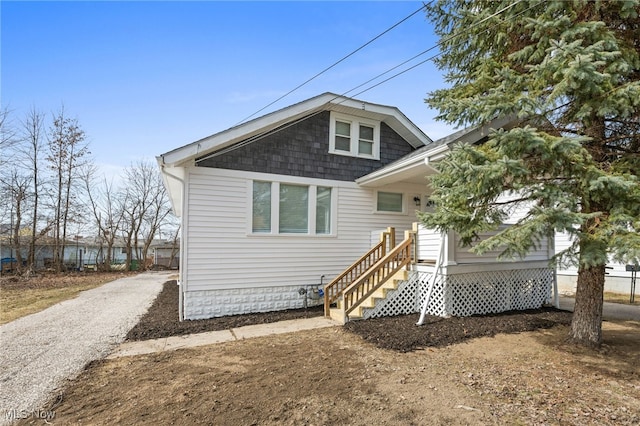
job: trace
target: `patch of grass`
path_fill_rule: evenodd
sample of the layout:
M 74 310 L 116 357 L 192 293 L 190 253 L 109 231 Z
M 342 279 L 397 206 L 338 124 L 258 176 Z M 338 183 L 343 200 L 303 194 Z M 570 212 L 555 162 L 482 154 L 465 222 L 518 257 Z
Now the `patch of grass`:
M 0 324 L 4 324 L 24 316 L 41 311 L 61 301 L 76 297 L 79 292 L 96 287 L 100 284 L 87 284 L 83 285 L 63 288 L 41 289 L 3 290 L 0 296 L 0 303 L 2 307 L 0 314 Z
M 98 275 L 85 279 L 79 280 L 69 283 L 61 282 L 57 285 L 50 285 L 32 288 L 28 286 L 13 288 L 2 288 L 0 291 L 0 325 L 10 322 L 21 317 L 41 311 L 59 302 L 76 297 L 80 292 L 94 288 L 99 286 L 116 278 L 109 275 Z
M 640 305 L 640 296 L 636 295 L 634 303 L 630 303 L 630 294 L 624 294 L 609 292 L 604 292 L 604 301 L 607 302 L 624 304 L 631 305 Z

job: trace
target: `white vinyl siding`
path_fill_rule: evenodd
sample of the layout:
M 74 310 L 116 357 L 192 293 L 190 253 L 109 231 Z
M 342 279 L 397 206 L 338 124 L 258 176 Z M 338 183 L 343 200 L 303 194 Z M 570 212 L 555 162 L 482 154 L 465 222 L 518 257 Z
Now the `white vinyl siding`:
M 419 225 L 417 239 L 418 261 L 436 261 L 440 252 L 440 243 L 441 233 L 435 230 L 425 228 Z
M 470 251 L 471 247 L 461 247 L 458 235 L 452 232 L 444 237 L 448 239 L 448 250 L 445 250 L 446 257 L 445 263 L 450 262 L 461 264 L 489 263 L 498 262 L 497 258 L 502 251 L 498 249 L 486 252 L 480 256 Z M 433 261 L 437 259 L 439 251 L 441 234 L 437 231 L 420 226 L 417 238 L 418 260 Z M 529 252 L 523 259 L 506 259 L 500 262 L 530 262 L 545 261 L 551 258 L 553 255 L 551 247 L 552 242 L 545 238 L 543 238 L 538 247 Z M 500 231 L 494 231 L 492 232 L 486 232 L 479 235 L 482 240 Z
M 473 263 L 496 262 L 499 255 L 502 251 L 500 248 L 478 255 L 470 251 L 471 247 L 461 247 L 459 243 L 459 238 L 456 234 L 455 243 L 455 262 L 460 263 Z M 544 261 L 550 259 L 552 256 L 550 242 L 547 238 L 543 238 L 535 249 L 533 249 L 522 259 L 518 258 L 514 259 L 504 259 L 503 262 L 508 262 L 512 261 L 521 262 Z M 492 232 L 488 232 L 480 233 L 479 236 L 482 240 L 486 239 L 490 236 L 497 234 L 500 231 L 494 231 Z
M 188 272 L 185 276 L 185 291 L 262 287 L 311 284 L 318 284 L 323 274 L 325 284 L 365 253 L 370 247 L 370 235 L 372 230 L 394 226 L 399 231 L 411 228 L 411 224 L 416 221 L 415 215 L 371 214 L 374 192 L 369 189 L 364 189 L 351 182 L 330 181 L 205 168 L 193 168 L 188 170 L 187 207 L 185 213 L 189 226 L 185 231 L 184 267 Z M 278 180 L 287 181 L 293 185 L 330 189 L 331 198 L 335 201 L 329 213 L 336 227 L 332 234 L 321 236 L 294 234 L 270 235 L 252 232 L 252 210 L 251 206 L 253 181 L 265 182 Z M 309 196 L 317 199 L 323 191 L 311 191 Z M 318 214 L 312 223 L 318 228 Z
M 631 272 L 626 270 L 626 265 L 621 263 L 610 260 L 606 267 L 610 268 L 605 271 L 609 277 L 619 277 L 628 278 L 630 284 Z M 557 254 L 571 246 L 572 242 L 569 234 L 562 232 L 557 232 L 555 236 L 555 253 Z M 557 271 L 559 275 L 576 275 L 577 277 L 578 270 L 577 266 L 567 266 L 563 267 L 558 267 Z

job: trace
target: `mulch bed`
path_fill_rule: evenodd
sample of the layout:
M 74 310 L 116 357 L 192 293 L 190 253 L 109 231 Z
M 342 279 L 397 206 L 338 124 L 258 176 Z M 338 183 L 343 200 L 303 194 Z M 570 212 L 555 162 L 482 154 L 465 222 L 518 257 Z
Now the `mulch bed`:
M 493 336 L 500 333 L 516 333 L 548 328 L 562 324 L 570 324 L 572 312 L 544 307 L 536 310 L 515 311 L 492 315 L 443 318 L 428 315 L 424 325 L 419 327 L 415 325 L 419 318 L 418 314 L 405 315 L 348 322 L 343 328 L 381 348 L 404 352 L 429 347 L 443 347 L 477 337 Z M 231 316 L 202 320 L 178 321 L 178 287 L 175 281 L 168 281 L 161 292 L 148 311 L 128 334 L 126 339 L 130 341 L 144 340 L 202 332 L 222 330 L 249 325 L 270 323 L 285 320 L 323 316 L 323 307 L 319 306 L 300 309 Z
M 270 323 L 286 320 L 323 316 L 323 306 L 316 306 L 305 309 L 298 309 L 261 313 L 229 316 L 202 320 L 193 320 L 179 321 L 178 303 L 179 299 L 179 288 L 175 280 L 164 283 L 163 289 L 145 315 L 141 318 L 139 322 L 126 336 L 127 341 L 138 341 L 212 331 L 217 331 L 251 325 Z
M 443 318 L 427 315 L 425 323 L 421 326 L 415 326 L 419 319 L 419 314 L 415 314 L 371 319 L 364 321 L 349 322 L 343 327 L 381 348 L 390 349 L 402 352 L 407 352 L 428 347 L 442 347 L 479 337 L 490 337 L 500 333 L 517 333 L 549 328 L 562 324 L 570 324 L 572 313 L 570 312 L 548 307 L 544 307 L 540 309 L 523 311 L 514 311 L 491 315 Z

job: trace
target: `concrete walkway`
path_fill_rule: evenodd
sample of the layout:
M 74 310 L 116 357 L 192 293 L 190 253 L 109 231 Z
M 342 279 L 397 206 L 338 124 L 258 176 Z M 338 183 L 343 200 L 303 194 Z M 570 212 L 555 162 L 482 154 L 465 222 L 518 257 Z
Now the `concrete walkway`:
M 276 323 L 245 326 L 226 330 L 208 332 L 135 342 L 125 342 L 106 358 L 112 359 L 127 356 L 132 356 L 202 346 L 217 343 L 226 342 L 264 336 L 294 332 L 298 331 L 335 326 L 339 324 L 329 318 L 321 317 L 282 321 Z
M 628 305 L 617 303 L 604 302 L 603 307 L 603 320 L 610 320 L 640 321 L 640 306 Z M 560 309 L 567 310 L 573 312 L 575 301 L 573 297 L 560 296 Z
M 82 371 L 88 362 L 106 357 L 122 340 L 148 309 L 172 273 L 168 272 L 149 272 L 116 280 L 91 290 L 84 291 L 75 298 L 61 302 L 47 309 L 0 326 L 0 425 L 17 416 L 30 416 L 38 411 L 55 390 Z

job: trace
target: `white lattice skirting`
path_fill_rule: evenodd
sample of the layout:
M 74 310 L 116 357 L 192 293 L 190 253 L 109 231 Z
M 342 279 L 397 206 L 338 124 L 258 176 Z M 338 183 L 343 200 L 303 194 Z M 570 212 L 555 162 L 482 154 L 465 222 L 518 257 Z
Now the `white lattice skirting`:
M 537 309 L 550 300 L 555 270 L 544 268 L 507 270 L 467 273 L 440 276 L 434 286 L 427 311 L 429 315 L 444 316 L 465 316 L 503 312 L 513 310 Z M 432 273 L 420 271 L 411 271 L 408 280 L 401 282 L 397 289 L 387 293 L 387 299 L 379 300 L 374 308 L 365 310 L 364 318 L 391 316 L 420 312 L 428 290 L 428 284 Z

